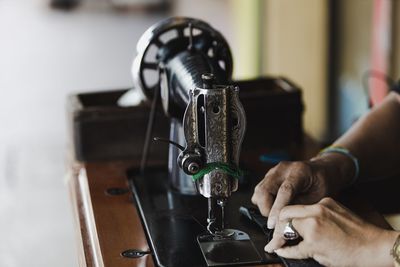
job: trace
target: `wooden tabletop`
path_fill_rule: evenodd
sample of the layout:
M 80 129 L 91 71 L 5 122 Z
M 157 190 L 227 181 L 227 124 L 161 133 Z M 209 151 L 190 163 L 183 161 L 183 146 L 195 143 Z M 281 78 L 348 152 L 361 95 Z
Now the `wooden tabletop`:
M 79 247 L 79 260 L 80 266 L 106 266 L 110 267 L 139 266 L 155 266 L 139 215 L 134 204 L 129 190 L 126 172 L 131 167 L 137 165 L 137 161 L 107 161 L 109 162 L 78 163 L 70 168 L 69 183 L 71 198 L 73 204 L 77 238 Z M 379 226 L 388 228 L 389 226 L 380 214 L 374 209 L 355 191 L 350 196 L 343 199 L 346 205 L 365 219 Z M 144 256 L 136 258 L 123 257 L 123 252 L 133 250 L 144 252 Z M 302 157 L 307 158 L 315 154 L 315 148 L 302 151 Z M 283 266 L 279 264 L 264 265 L 272 267 Z
M 128 190 L 128 185 L 125 171 L 133 164 L 127 160 L 118 162 L 88 163 L 75 167 L 75 171 L 71 175 L 69 179 L 70 191 L 74 209 L 74 214 L 79 244 L 79 262 L 80 266 L 111 266 L 109 267 L 155 266 L 152 256 L 148 254 L 142 257 L 136 258 L 127 258 L 122 256 L 123 252 L 131 249 L 149 252 L 150 248 L 147 242 L 140 218 Z M 106 192 L 110 189 L 126 189 L 125 193 L 118 195 L 111 195 Z M 264 265 L 270 267 L 280 267 L 283 265 L 277 264 Z

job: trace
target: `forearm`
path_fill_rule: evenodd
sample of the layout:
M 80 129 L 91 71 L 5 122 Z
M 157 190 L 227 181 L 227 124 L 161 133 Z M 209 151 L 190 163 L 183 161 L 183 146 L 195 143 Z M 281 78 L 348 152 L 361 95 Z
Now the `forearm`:
M 340 146 L 347 148 L 354 156 L 358 158 L 360 167 L 360 171 L 359 175 L 360 179 L 375 177 L 383 177 L 400 172 L 400 96 L 396 94 L 392 93 L 385 100 L 382 104 L 375 108 L 365 116 L 360 119 L 350 130 L 337 140 L 334 144 Z
M 390 230 L 384 230 L 378 235 L 372 236 L 373 244 L 370 250 L 367 249 L 363 255 L 358 256 L 367 260 L 366 263 L 375 266 L 394 266 L 394 259 L 392 254 L 391 256 L 391 251 L 394 245 L 396 240 L 400 233 L 396 231 Z M 371 244 L 365 244 L 366 247 Z M 366 266 L 364 263 L 360 266 Z M 373 264 L 371 263 L 376 262 Z

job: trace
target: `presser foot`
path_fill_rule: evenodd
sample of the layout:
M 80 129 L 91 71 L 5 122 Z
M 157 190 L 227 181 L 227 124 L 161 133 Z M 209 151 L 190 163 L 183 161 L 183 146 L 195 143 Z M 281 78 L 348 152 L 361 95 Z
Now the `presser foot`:
M 262 263 L 262 258 L 259 254 L 249 236 L 243 231 L 232 229 L 223 229 L 223 235 L 212 234 L 208 232 L 201 234 L 197 237 L 197 241 L 200 247 L 203 256 L 208 266 L 219 266 L 251 264 Z

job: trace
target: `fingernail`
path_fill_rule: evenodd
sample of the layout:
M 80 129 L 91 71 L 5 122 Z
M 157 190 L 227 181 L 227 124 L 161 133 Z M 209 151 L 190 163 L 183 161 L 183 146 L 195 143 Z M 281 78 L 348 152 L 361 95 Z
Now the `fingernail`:
M 275 219 L 273 218 L 268 218 L 268 220 L 267 225 L 268 229 L 274 229 L 275 225 Z
M 271 250 L 268 246 L 267 244 L 264 248 L 265 251 L 269 253 L 272 253 L 274 251 L 272 250 Z

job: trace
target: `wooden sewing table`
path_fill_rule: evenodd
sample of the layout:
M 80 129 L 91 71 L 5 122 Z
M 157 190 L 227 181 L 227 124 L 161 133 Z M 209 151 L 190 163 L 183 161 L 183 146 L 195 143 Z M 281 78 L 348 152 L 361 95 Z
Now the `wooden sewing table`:
M 70 173 L 68 182 L 74 211 L 77 238 L 79 246 L 79 266 L 105 266 L 109 267 L 156 266 L 151 253 L 151 249 L 147 241 L 141 220 L 134 204 L 128 185 L 126 173 L 127 169 L 138 165 L 139 160 L 126 160 L 122 161 L 82 162 L 74 162 L 70 168 Z M 382 227 L 390 227 L 380 214 L 365 201 L 365 197 L 356 192 L 344 203 L 361 216 L 371 222 Z M 306 141 L 303 148 L 296 151 L 298 158 L 309 158 L 320 149 L 315 143 Z M 123 252 L 132 249 L 143 252 L 143 256 L 135 258 L 123 257 Z M 267 168 L 257 162 L 255 168 Z M 263 266 L 283 266 L 277 263 Z

